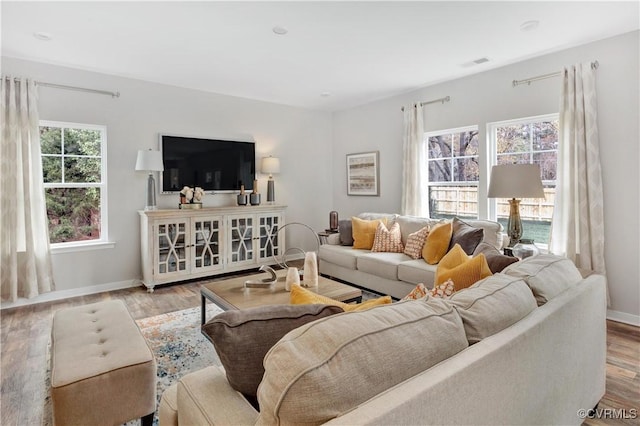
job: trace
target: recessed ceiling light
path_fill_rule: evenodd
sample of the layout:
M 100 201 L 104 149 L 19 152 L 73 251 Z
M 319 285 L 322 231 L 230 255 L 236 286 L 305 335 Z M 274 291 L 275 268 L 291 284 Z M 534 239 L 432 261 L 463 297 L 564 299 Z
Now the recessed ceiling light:
M 529 20 L 531 21 L 526 21 L 521 24 L 520 26 L 520 30 L 523 31 L 532 31 L 538 28 L 539 24 L 539 20 Z
M 36 32 L 32 34 L 37 39 L 43 41 L 48 41 L 52 40 L 52 36 L 50 33 L 44 32 Z
M 285 28 L 281 26 L 276 26 L 272 28 L 272 30 L 273 32 L 278 35 L 284 35 L 288 33 L 288 30 Z
M 323 92 L 319 95 L 322 97 L 327 97 L 331 96 L 331 93 L 329 92 Z

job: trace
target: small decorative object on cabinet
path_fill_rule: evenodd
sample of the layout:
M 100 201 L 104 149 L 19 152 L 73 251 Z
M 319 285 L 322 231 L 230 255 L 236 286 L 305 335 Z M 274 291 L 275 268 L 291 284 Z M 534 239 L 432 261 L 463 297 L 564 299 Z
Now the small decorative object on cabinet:
M 250 195 L 250 204 L 254 206 L 256 206 L 260 204 L 260 195 L 257 191 L 258 181 L 254 180 L 253 188 L 253 192 Z
M 247 194 L 245 193 L 245 189 L 244 185 L 241 185 L 240 194 L 238 194 L 237 199 L 237 204 L 240 206 L 246 206 L 247 204 Z
M 512 249 L 513 256 L 518 258 L 521 260 L 539 254 L 539 250 L 535 244 L 533 239 L 521 239 Z
M 182 210 L 176 209 L 139 211 L 141 227 L 141 240 L 143 283 L 151 293 L 155 285 L 204 277 L 224 273 L 256 268 L 261 265 L 272 264 L 285 248 L 284 243 L 285 239 L 284 232 L 278 233 L 284 222 L 285 206 L 269 206 L 204 208 L 193 210 Z
M 192 188 L 185 185 L 180 192 L 180 200 L 179 209 L 198 209 L 202 208 L 202 199 L 204 195 L 203 189 L 199 187 Z

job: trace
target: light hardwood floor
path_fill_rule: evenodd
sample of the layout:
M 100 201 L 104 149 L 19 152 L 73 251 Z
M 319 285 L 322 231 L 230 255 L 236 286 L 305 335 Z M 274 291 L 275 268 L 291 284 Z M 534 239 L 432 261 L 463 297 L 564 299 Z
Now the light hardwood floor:
M 200 302 L 199 291 L 201 285 L 214 280 L 159 287 L 150 295 L 142 288 L 128 289 L 4 310 L 0 313 L 1 345 L 0 351 L 1 363 L 0 375 L 1 387 L 0 424 L 4 426 L 15 425 L 41 425 L 46 365 L 46 351 L 50 333 L 52 314 L 57 309 L 112 299 L 121 299 L 126 303 L 133 317 L 138 319 L 197 306 Z M 598 408 L 625 409 L 628 415 L 633 409 L 640 414 L 640 328 L 608 321 L 607 350 L 607 378 L 606 393 Z M 640 424 L 640 419 L 623 420 L 601 419 L 586 420 L 587 425 L 614 424 Z

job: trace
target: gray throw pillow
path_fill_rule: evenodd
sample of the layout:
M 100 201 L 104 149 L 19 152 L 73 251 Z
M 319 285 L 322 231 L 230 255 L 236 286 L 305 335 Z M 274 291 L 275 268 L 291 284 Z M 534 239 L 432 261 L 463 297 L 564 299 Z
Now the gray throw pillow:
M 449 246 L 449 250 L 458 243 L 467 255 L 472 255 L 480 242 L 482 242 L 484 235 L 484 229 L 474 227 L 461 220 L 456 217 L 453 219 L 452 226 L 453 231 Z
M 273 305 L 241 310 L 232 310 L 224 312 L 216 316 L 202 326 L 202 331 L 212 342 L 226 372 L 227 379 L 231 387 L 253 400 L 256 396 L 257 389 L 264 373 L 263 360 L 269 349 L 291 330 L 320 318 L 343 312 L 342 308 L 335 306 L 310 304 L 308 305 Z
M 340 242 L 342 246 L 352 246 L 354 242 L 353 236 L 352 223 L 351 219 L 346 220 L 339 220 L 339 230 Z
M 487 261 L 488 265 L 490 269 L 493 274 L 500 272 L 507 266 L 518 261 L 518 258 L 501 254 L 499 250 L 487 243 L 482 242 L 478 245 L 473 253 L 474 256 L 483 253 Z

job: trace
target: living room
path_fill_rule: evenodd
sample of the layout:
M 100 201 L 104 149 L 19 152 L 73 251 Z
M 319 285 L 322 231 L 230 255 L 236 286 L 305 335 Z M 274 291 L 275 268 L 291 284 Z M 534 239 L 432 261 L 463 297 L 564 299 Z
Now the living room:
M 210 138 L 240 138 L 250 136 L 256 143 L 256 159 L 272 155 L 280 159 L 281 171 L 275 176 L 276 202 L 286 206 L 286 222 L 301 222 L 319 231 L 327 228 L 329 211 L 336 210 L 343 219 L 364 212 L 398 213 L 401 205 L 403 115 L 399 108 L 448 96 L 451 101 L 425 105 L 425 132 L 477 125 L 481 148 L 486 146 L 487 125 L 506 120 L 558 113 L 560 86 L 558 77 L 513 87 L 512 82 L 554 72 L 572 64 L 596 61 L 600 64 L 596 72 L 599 129 L 603 182 L 607 277 L 610 302 L 606 318 L 635 326 L 640 326 L 640 266 L 638 260 L 640 227 L 637 212 L 640 207 L 638 160 L 639 106 L 638 68 L 640 44 L 636 2 L 622 2 L 619 8 L 635 8 L 635 27 L 594 36 L 587 42 L 569 39 L 551 48 L 494 65 L 490 62 L 464 74 L 426 84 L 402 87 L 394 92 L 382 92 L 365 102 L 353 101 L 334 108 L 341 94 L 331 87 L 331 96 L 316 95 L 314 106 L 288 105 L 274 94 L 272 100 L 252 99 L 243 92 L 223 94 L 196 89 L 185 64 L 180 86 L 137 76 L 135 70 L 110 72 L 91 65 L 91 58 L 75 67 L 63 58 L 65 37 L 83 38 L 81 33 L 58 35 L 46 28 L 30 28 L 19 35 L 37 47 L 29 55 L 4 47 L 8 36 L 5 21 L 23 12 L 18 4 L 2 3 L 3 31 L 2 75 L 26 77 L 39 81 L 120 92 L 117 98 L 45 87 L 39 88 L 39 114 L 41 120 L 102 125 L 107 128 L 108 228 L 103 244 L 84 250 L 53 249 L 52 260 L 55 291 L 29 299 L 1 303 L 3 310 L 16 307 L 31 313 L 34 301 L 41 303 L 129 288 L 144 292 L 141 283 L 140 226 L 137 212 L 145 207 L 146 174 L 134 170 L 138 150 L 157 149 L 159 133 Z M 379 151 L 380 196 L 356 197 L 347 195 L 345 158 L 348 154 Z M 235 194 L 206 194 L 202 203 L 207 207 L 235 205 Z M 147 58 L 160 69 L 166 61 L 181 61 L 182 55 L 171 51 L 164 56 Z M 157 194 L 158 208 L 176 208 L 178 196 Z M 289 233 L 286 246 L 309 245 L 304 235 Z M 257 172 L 258 190 L 266 200 L 267 175 Z M 489 200 L 479 196 L 480 218 L 488 218 Z M 36 40 L 30 33 L 49 30 L 54 38 L 48 41 Z M 480 174 L 478 193 L 487 194 L 488 175 Z M 54 59 L 33 52 L 50 50 L 62 56 Z M 297 79 L 295 60 L 291 60 L 291 79 Z M 489 170 L 485 159 L 481 158 L 482 170 Z M 539 18 L 544 24 L 544 17 L 523 17 L 522 21 Z M 479 49 L 476 57 L 488 55 Z M 3 332 L 3 347 L 8 338 Z

